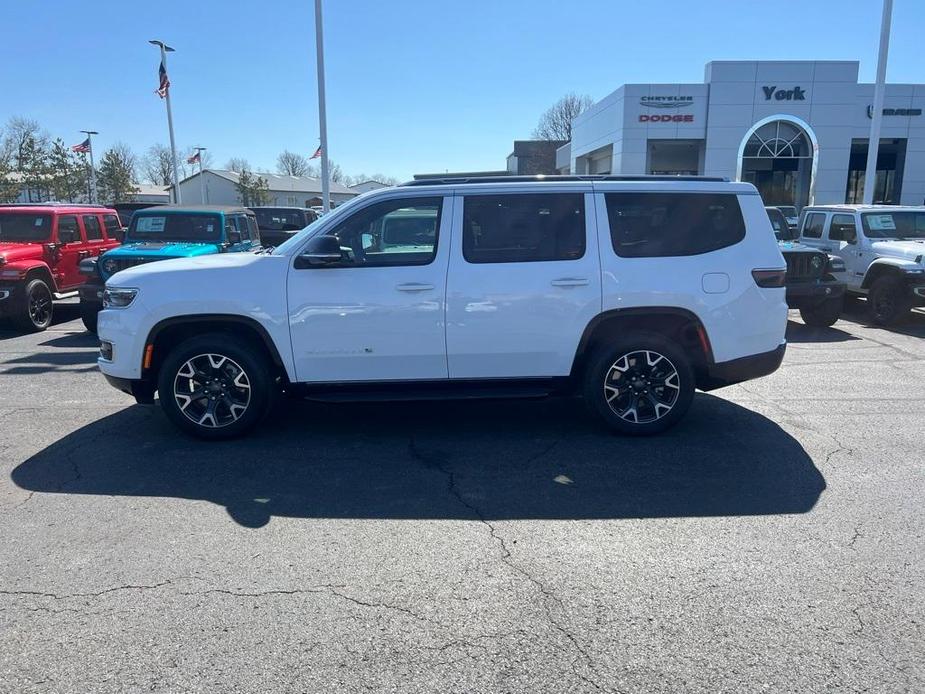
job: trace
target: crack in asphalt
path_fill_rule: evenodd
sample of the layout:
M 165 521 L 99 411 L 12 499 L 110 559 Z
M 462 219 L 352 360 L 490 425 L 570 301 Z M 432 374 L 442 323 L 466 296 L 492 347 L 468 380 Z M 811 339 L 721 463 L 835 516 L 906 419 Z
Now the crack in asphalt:
M 112 587 L 97 592 L 83 593 L 60 594 L 48 592 L 25 590 L 6 590 L 0 589 L 0 595 L 44 597 L 56 600 L 64 600 L 77 598 L 94 597 L 99 597 L 107 594 L 125 590 L 154 590 L 173 583 L 173 580 L 166 580 L 161 582 L 149 585 L 143 585 L 129 584 Z
M 496 541 L 501 551 L 501 561 L 512 570 L 534 585 L 543 597 L 541 603 L 549 624 L 570 642 L 584 660 L 590 672 L 600 679 L 591 656 L 572 634 L 557 620 L 549 604 L 550 599 L 564 610 L 565 606 L 557 596 L 538 579 L 514 562 L 510 551 L 505 540 L 479 508 L 465 499 L 458 488 L 455 473 L 446 467 L 445 461 L 439 459 L 435 456 L 428 456 L 419 449 L 412 434 L 409 439 L 409 455 L 427 468 L 437 470 L 447 478 L 447 491 L 463 506 L 472 512 L 477 520 L 487 527 L 490 536 Z M 596 680 L 588 677 L 576 669 L 574 659 L 571 663 L 573 673 L 584 682 L 592 686 L 599 691 L 616 691 L 607 689 Z M 542 451 L 530 457 L 528 462 L 534 462 L 550 451 L 560 442 L 559 438 Z

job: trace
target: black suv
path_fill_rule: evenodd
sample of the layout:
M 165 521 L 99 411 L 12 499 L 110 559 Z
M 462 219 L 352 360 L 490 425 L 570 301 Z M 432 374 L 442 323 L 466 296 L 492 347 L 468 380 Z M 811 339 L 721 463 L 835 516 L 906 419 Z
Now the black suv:
M 846 284 L 836 277 L 835 273 L 845 273 L 845 266 L 841 258 L 829 255 L 796 241 L 797 233 L 789 224 L 781 210 L 776 207 L 766 207 L 779 247 L 787 265 L 786 280 L 786 300 L 790 308 L 799 310 L 804 323 L 809 326 L 826 327 L 833 325 L 839 318 L 843 308 Z
M 306 208 L 267 206 L 259 206 L 247 208 L 255 213 L 262 243 L 266 246 L 277 246 L 289 239 L 290 237 L 316 220 L 318 216 L 314 211 Z

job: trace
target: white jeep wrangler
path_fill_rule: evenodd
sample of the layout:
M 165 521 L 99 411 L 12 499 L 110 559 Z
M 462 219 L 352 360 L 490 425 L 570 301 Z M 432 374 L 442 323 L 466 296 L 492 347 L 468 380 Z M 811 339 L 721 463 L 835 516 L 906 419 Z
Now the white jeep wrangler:
M 912 307 L 925 305 L 925 207 L 907 207 L 880 205 L 829 205 L 805 207 L 802 212 L 800 226 L 800 241 L 804 244 L 841 257 L 846 267 L 844 278 L 849 292 L 866 296 L 871 316 L 876 323 L 885 325 L 894 323 L 906 316 Z
M 100 368 L 112 385 L 150 404 L 156 391 L 165 414 L 183 430 L 209 439 L 243 434 L 261 420 L 280 391 L 322 400 L 540 396 L 553 393 L 581 393 L 592 412 L 618 433 L 654 434 L 676 423 L 690 406 L 695 388 L 707 390 L 767 374 L 779 367 L 785 351 L 785 264 L 754 186 L 701 177 L 591 177 L 432 179 L 370 192 L 336 209 L 271 251 L 171 260 L 138 266 L 115 274 L 105 285 L 105 309 L 99 314 Z

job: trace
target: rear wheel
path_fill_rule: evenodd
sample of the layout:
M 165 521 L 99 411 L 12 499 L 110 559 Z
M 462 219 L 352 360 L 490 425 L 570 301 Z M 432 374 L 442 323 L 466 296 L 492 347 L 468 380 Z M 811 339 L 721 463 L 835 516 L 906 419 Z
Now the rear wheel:
M 158 390 L 161 406 L 168 418 L 181 429 L 200 438 L 211 439 L 225 439 L 239 436 L 249 431 L 261 421 L 270 407 L 275 386 L 267 359 L 261 350 L 247 341 L 227 335 L 211 334 L 186 340 L 170 352 L 161 367 L 158 377 Z
M 800 314 L 805 324 L 812 327 L 829 327 L 835 324 L 839 318 L 842 312 L 844 303 L 842 297 L 837 299 L 828 299 L 820 303 L 810 307 L 805 307 L 800 309 Z
M 692 401 L 695 385 L 694 373 L 688 357 L 679 347 L 656 333 L 635 333 L 598 348 L 592 356 L 584 374 L 584 398 L 590 410 L 611 429 L 619 433 L 633 435 L 649 435 L 661 432 L 676 424 L 688 410 Z
M 100 305 L 82 301 L 80 303 L 80 312 L 82 321 L 86 329 L 93 334 L 97 334 L 98 315 L 101 309 Z
M 878 279 L 874 282 L 868 295 L 868 302 L 872 320 L 879 325 L 888 325 L 896 323 L 908 313 L 911 308 L 911 303 L 907 297 L 902 281 L 898 278 L 890 276 L 886 276 Z
M 20 310 L 14 320 L 15 324 L 21 329 L 31 332 L 43 331 L 50 326 L 53 318 L 53 297 L 50 289 L 46 282 L 40 279 L 34 279 L 27 282 L 23 295 Z

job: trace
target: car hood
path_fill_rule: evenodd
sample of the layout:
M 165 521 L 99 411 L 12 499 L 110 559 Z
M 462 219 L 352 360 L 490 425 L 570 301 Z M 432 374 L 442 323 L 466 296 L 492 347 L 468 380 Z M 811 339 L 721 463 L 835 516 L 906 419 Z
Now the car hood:
M 920 256 L 925 256 L 925 241 L 915 241 L 909 240 L 905 241 L 893 240 L 888 241 L 875 241 L 871 243 L 872 250 L 879 256 L 883 257 L 904 258 L 902 259 L 914 260 Z
M 43 243 L 38 242 L 34 243 L 0 243 L 0 257 L 4 258 L 6 263 L 11 263 L 17 261 L 39 259 L 43 258 L 45 250 Z
M 143 264 L 120 271 L 116 276 L 118 286 L 134 286 L 149 279 L 159 279 L 169 275 L 178 275 L 194 271 L 202 271 L 206 270 L 217 271 L 227 268 L 240 268 L 258 261 L 262 258 L 277 258 L 277 256 L 262 255 L 246 252 L 201 254 L 200 255 L 169 259 L 158 262 Z
M 795 241 L 780 241 L 778 244 L 779 248 L 782 253 L 794 253 L 817 252 L 821 252 L 819 250 Z
M 162 257 L 166 258 L 189 257 L 219 253 L 220 245 L 216 243 L 188 242 L 178 241 L 142 241 L 140 242 L 129 242 L 111 250 L 106 255 L 110 257 Z

